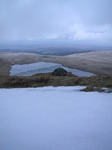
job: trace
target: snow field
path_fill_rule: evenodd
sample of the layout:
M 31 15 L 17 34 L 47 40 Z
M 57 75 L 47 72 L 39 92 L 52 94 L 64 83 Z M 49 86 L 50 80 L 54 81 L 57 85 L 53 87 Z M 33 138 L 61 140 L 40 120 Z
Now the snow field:
M 112 150 L 112 94 L 93 92 L 82 92 L 78 91 L 84 87 L 80 87 L 47 87 L 41 88 L 7 89 L 0 89 L 0 150 Z

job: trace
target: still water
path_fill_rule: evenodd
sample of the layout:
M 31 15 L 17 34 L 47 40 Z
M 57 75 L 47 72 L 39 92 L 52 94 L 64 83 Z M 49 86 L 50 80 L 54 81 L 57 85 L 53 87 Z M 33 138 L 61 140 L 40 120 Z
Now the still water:
M 83 71 L 76 69 L 69 68 L 67 67 L 63 67 L 61 64 L 48 62 L 38 62 L 36 63 L 27 64 L 17 65 L 13 65 L 11 68 L 10 72 L 10 76 L 31 76 L 38 73 L 45 73 L 52 72 L 56 69 L 60 67 L 64 68 L 67 72 L 71 72 L 71 73 L 80 77 L 84 77 L 82 76 L 87 77 L 92 76 L 95 74 L 88 72 Z

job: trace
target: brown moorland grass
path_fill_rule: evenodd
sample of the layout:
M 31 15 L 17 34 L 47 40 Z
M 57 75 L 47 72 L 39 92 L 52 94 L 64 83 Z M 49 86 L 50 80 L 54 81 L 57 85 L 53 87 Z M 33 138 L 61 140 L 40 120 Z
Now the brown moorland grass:
M 97 91 L 103 87 L 112 88 L 112 76 L 101 76 L 83 77 L 79 77 L 75 76 L 70 73 L 69 72 L 67 76 L 55 76 L 51 74 L 53 73 L 46 73 L 44 74 L 37 74 L 33 76 L 27 77 L 22 77 L 24 76 L 18 77 L 14 76 L 8 77 L 0 76 L 0 88 L 22 88 L 35 87 L 52 86 L 75 86 L 79 85 L 83 86 L 87 86 L 90 87 L 85 90 L 92 91 L 96 90 Z M 96 89 L 93 87 L 97 87 Z

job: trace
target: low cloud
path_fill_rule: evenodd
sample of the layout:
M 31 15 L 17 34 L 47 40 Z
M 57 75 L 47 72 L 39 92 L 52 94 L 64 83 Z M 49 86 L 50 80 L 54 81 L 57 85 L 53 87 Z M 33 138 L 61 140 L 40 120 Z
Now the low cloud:
M 10 0 L 1 0 L 0 3 L 0 42 L 5 41 L 6 41 L 31 40 L 56 39 L 61 39 L 84 40 L 96 40 L 105 41 L 112 40 L 112 11 L 111 7 L 112 5 L 112 1 L 110 0 L 85 0 L 87 1 L 81 0 L 68 0 L 70 1 L 64 0 Z

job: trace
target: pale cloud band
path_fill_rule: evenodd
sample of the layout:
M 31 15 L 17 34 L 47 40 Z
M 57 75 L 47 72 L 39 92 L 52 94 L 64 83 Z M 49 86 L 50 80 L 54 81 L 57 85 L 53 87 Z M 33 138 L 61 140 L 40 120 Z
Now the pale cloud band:
M 112 39 L 112 5 L 112 1 L 110 0 L 56 0 L 0 0 L 0 41 L 7 41 L 28 40 L 32 40 L 55 39 L 61 39 L 82 40 L 90 40 L 111 41 Z

